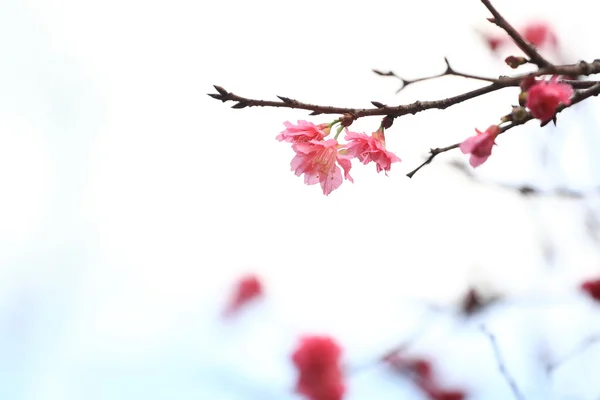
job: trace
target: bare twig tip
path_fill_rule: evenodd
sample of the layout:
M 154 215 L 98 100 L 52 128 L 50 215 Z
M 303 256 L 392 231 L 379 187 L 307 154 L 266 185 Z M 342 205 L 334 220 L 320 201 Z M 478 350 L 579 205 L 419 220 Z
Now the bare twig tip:
M 217 85 L 213 85 L 214 87 L 221 95 L 225 96 L 229 93 L 222 87 Z

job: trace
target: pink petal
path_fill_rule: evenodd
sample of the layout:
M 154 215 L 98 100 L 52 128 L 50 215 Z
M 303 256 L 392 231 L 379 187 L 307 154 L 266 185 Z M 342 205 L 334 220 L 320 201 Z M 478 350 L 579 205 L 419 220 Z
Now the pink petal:
M 320 175 L 320 181 L 323 192 L 327 197 L 332 191 L 336 189 L 341 185 L 343 180 L 340 168 L 336 166 L 331 174 L 325 175 Z
M 484 156 L 478 157 L 480 156 L 471 155 L 469 162 L 472 167 L 475 168 L 483 164 L 489 157 L 490 156 Z

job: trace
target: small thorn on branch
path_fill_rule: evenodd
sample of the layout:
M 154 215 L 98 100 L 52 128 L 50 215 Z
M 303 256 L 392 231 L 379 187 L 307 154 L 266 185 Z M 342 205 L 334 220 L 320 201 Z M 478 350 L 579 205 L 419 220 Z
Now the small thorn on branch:
M 377 74 L 381 76 L 397 76 L 392 71 L 384 72 L 383 72 L 379 70 L 373 69 L 372 71 Z
M 244 102 L 239 102 L 235 104 L 230 108 L 239 109 L 240 109 L 244 108 L 248 106 L 248 104 Z
M 213 85 L 216 90 L 223 96 L 227 96 L 229 93 L 222 87 L 217 85 Z
M 371 105 L 372 103 L 375 107 L 379 108 L 383 108 L 387 107 L 387 106 L 379 102 L 375 101 L 371 101 Z
M 446 74 L 454 74 L 454 71 L 449 62 L 448 58 L 446 57 L 444 57 L 444 61 L 446 65 L 447 69 L 446 70 Z
M 285 103 L 288 104 L 293 104 L 295 102 L 294 100 L 287 97 L 277 95 L 277 97 Z
M 224 100 L 222 95 L 221 94 L 209 93 L 208 95 L 213 98 L 217 99 L 218 100 L 222 100 L 224 102 L 227 100 Z

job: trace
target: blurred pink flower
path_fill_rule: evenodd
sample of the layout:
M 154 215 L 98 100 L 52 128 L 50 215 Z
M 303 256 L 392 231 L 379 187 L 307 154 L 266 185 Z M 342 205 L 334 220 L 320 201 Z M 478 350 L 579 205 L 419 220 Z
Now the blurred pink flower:
M 491 154 L 493 146 L 495 143 L 495 139 L 500 132 L 500 128 L 495 125 L 491 125 L 484 133 L 476 129 L 477 135 L 468 138 L 460 144 L 460 150 L 465 154 L 471 154 L 469 162 L 472 167 L 477 167 L 484 163 Z
M 361 133 L 350 132 L 346 128 L 346 133 L 345 140 L 347 141 L 346 150 L 348 155 L 352 158 L 356 157 L 361 162 L 366 165 L 371 161 L 375 163 L 377 172 L 385 171 L 385 175 L 390 169 L 392 163 L 401 161 L 394 153 L 387 151 L 385 144 L 385 140 L 383 132 L 379 131 L 374 132 L 371 136 Z
M 276 136 L 276 140 L 294 143 L 305 142 L 311 140 L 322 140 L 329 134 L 330 130 L 329 124 L 324 124 L 316 125 L 310 121 L 299 120 L 297 126 L 288 121 L 284 122 L 286 129 Z
M 225 316 L 230 316 L 240 310 L 245 305 L 251 301 L 256 299 L 263 294 L 263 288 L 260 280 L 256 275 L 250 274 L 242 277 L 237 281 L 235 285 L 227 306 L 224 313 Z
M 557 38 L 555 34 L 549 25 L 550 24 L 540 21 L 533 21 L 526 25 L 522 30 L 522 34 L 525 39 L 529 42 L 535 46 L 539 48 L 543 47 L 547 42 L 553 47 L 557 45 Z
M 334 139 L 329 139 L 324 141 L 312 140 L 305 142 L 299 142 L 292 145 L 296 155 L 291 162 L 291 168 L 297 176 L 304 174 L 304 178 L 305 184 L 310 185 L 320 183 L 324 194 L 328 195 L 342 184 L 343 179 L 339 165 L 344 169 L 344 178 L 352 182 L 353 180 L 349 173 L 351 166 L 351 162 L 348 156 L 341 155 L 338 151 L 338 142 Z
M 543 122 L 547 122 L 555 116 L 556 110 L 559 104 L 570 105 L 572 96 L 574 91 L 570 85 L 562 83 L 557 83 L 558 77 L 554 76 L 549 81 L 543 80 L 539 81 L 532 85 L 528 91 L 526 105 L 530 110 L 532 116 L 539 119 Z
M 296 391 L 311 400 L 340 400 L 344 397 L 345 390 L 344 377 L 340 363 L 340 359 L 342 350 L 335 340 L 327 336 L 305 336 L 300 338 L 299 342 L 291 357 L 292 361 L 298 372 L 298 376 L 296 386 Z

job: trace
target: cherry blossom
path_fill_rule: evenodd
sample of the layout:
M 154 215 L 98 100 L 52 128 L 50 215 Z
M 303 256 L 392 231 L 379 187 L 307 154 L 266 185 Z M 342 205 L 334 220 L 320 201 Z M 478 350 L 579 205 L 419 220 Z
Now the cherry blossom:
M 310 185 L 320 183 L 324 194 L 328 195 L 342 184 L 342 175 L 339 167 L 341 166 L 344 171 L 344 178 L 353 182 L 353 178 L 349 174 L 351 167 L 351 162 L 349 157 L 341 154 L 338 150 L 339 146 L 337 140 L 333 139 L 323 141 L 313 140 L 295 143 L 292 147 L 296 152 L 296 156 L 291 160 L 291 168 L 297 176 L 304 174 L 304 178 L 305 184 Z
M 482 132 L 476 129 L 477 135 L 470 137 L 461 143 L 459 147 L 463 154 L 471 154 L 469 162 L 472 167 L 477 167 L 484 163 L 488 159 L 491 154 L 493 146 L 495 143 L 495 139 L 501 131 L 497 125 L 491 125 L 486 131 Z
M 543 122 L 547 122 L 555 116 L 557 107 L 561 104 L 567 105 L 571 105 L 571 98 L 574 92 L 573 88 L 567 84 L 557 82 L 558 77 L 554 76 L 549 81 L 541 80 L 530 87 L 527 96 L 526 105 L 529 109 L 532 116 L 539 119 Z

